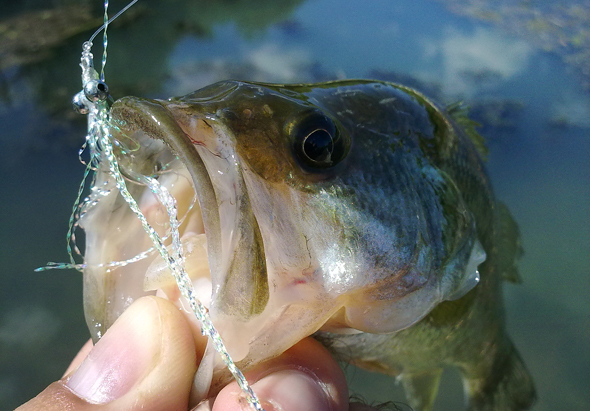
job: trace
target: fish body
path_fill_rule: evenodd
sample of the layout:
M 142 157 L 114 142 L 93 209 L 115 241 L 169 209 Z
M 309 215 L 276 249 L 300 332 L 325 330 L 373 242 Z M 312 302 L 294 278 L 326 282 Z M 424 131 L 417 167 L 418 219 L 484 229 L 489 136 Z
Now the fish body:
M 206 240 L 212 318 L 236 362 L 244 370 L 287 349 L 302 338 L 314 333 L 329 340 L 332 350 L 361 367 L 400 377 L 414 409 L 431 410 L 443 366 L 457 366 L 463 375 L 470 410 L 519 410 L 529 408 L 534 399 L 534 388 L 525 367 L 506 334 L 501 291 L 503 278 L 516 280 L 514 262 L 520 251 L 515 225 L 505 207 L 495 200 L 474 134 L 468 133 L 450 116 L 417 91 L 400 85 L 377 81 L 349 80 L 307 85 L 279 85 L 225 81 L 169 101 L 123 98 L 114 104 L 111 113 L 119 138 L 129 138 L 140 146 L 121 167 L 145 174 L 153 174 L 173 182 L 167 183 L 181 205 L 196 193 L 199 207 L 184 206 L 183 243 L 188 251 L 187 271 L 194 247 Z M 140 228 L 121 207 L 122 201 L 113 191 L 87 212 L 82 224 L 87 232 L 87 268 L 85 272 L 85 311 L 90 328 L 97 338 L 132 300 L 146 292 L 145 279 L 159 272 L 157 258 L 110 271 L 100 265 L 136 255 L 148 243 L 140 239 Z M 147 213 L 154 206 L 144 188 L 136 187 L 134 194 Z M 228 375 L 219 369 L 212 376 L 213 389 L 223 383 Z M 108 173 L 98 174 L 98 184 L 109 185 Z M 203 272 L 194 269 L 191 278 L 202 280 Z M 157 211 L 149 218 L 157 226 Z

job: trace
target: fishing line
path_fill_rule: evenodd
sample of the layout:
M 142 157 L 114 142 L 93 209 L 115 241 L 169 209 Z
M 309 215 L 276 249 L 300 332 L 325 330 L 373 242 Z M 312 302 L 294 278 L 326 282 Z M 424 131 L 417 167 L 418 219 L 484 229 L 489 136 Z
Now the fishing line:
M 107 34 L 109 21 L 108 16 L 108 10 L 109 0 L 104 0 L 104 17 L 103 48 L 103 52 L 101 66 L 101 72 L 100 77 L 101 81 L 104 81 L 104 70 L 106 65 L 107 53 L 108 39 Z M 90 41 L 92 42 L 92 38 Z
M 169 215 L 169 229 L 172 240 L 172 253 L 169 252 L 163 240 L 147 220 L 136 201 L 127 188 L 125 177 L 121 171 L 117 157 L 114 152 L 113 145 L 120 147 L 120 143 L 111 135 L 110 109 L 107 101 L 110 97 L 109 90 L 104 80 L 104 72 L 107 54 L 107 30 L 110 23 L 138 1 L 134 0 L 109 20 L 107 12 L 109 0 L 104 0 L 104 23 L 83 46 L 81 61 L 83 89 L 73 97 L 73 106 L 79 113 L 88 115 L 88 131 L 82 151 L 87 147 L 90 156 L 71 214 L 67 239 L 67 248 L 70 258 L 70 264 L 50 264 L 42 269 L 61 268 L 70 268 L 83 269 L 86 264 L 76 264 L 72 254 L 80 252 L 75 245 L 75 232 L 80 215 L 79 210 L 85 213 L 98 204 L 102 196 L 108 195 L 111 191 L 96 186 L 96 173 L 102 164 L 108 165 L 108 173 L 114 180 L 115 186 L 130 208 L 140 221 L 146 233 L 174 276 L 181 294 L 189 303 L 190 307 L 201 324 L 201 333 L 209 337 L 220 356 L 244 393 L 249 404 L 255 411 L 264 411 L 256 395 L 241 372 L 231 358 L 219 334 L 212 323 L 207 309 L 197 298 L 192 282 L 185 269 L 182 243 L 180 242 L 178 212 L 176 200 L 156 178 L 144 175 L 125 169 L 124 173 L 143 184 L 154 194 Z M 94 67 L 91 49 L 93 40 L 104 28 L 102 64 L 100 77 Z M 88 179 L 93 171 L 91 194 L 81 202 L 81 197 Z M 120 155 L 127 154 L 124 149 Z M 135 260 L 137 256 L 125 262 Z
M 104 29 L 122 14 L 135 4 L 139 0 L 132 0 L 132 1 L 116 14 L 109 20 L 106 21 L 101 27 L 96 30 L 94 34 L 90 37 L 89 42 L 93 42 L 94 38 Z M 108 4 L 108 1 L 104 2 Z

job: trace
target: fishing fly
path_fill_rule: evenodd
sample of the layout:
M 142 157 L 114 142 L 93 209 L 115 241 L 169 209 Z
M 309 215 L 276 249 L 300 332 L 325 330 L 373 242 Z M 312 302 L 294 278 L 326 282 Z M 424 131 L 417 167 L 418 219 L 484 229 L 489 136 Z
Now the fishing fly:
M 197 298 L 193 284 L 185 269 L 183 250 L 179 233 L 180 224 L 176 200 L 157 178 L 125 169 L 123 173 L 118 156 L 128 154 L 127 146 L 112 136 L 112 130 L 118 129 L 110 120 L 110 105 L 113 101 L 104 78 L 104 72 L 107 56 L 107 28 L 111 22 L 138 1 L 134 0 L 112 18 L 108 18 L 108 0 L 104 4 L 104 23 L 83 46 L 80 65 L 82 69 L 82 90 L 73 97 L 73 105 L 76 111 L 87 116 L 88 122 L 86 140 L 80 152 L 80 157 L 87 148 L 89 156 L 81 185 L 70 217 L 67 244 L 71 264 L 50 264 L 43 269 L 58 268 L 74 268 L 81 270 L 85 268 L 85 264 L 77 264 L 73 254 L 81 254 L 75 244 L 75 231 L 81 214 L 80 210 L 87 210 L 93 207 L 115 187 L 127 204 L 140 221 L 145 231 L 153 244 L 152 248 L 128 260 L 110 263 L 111 267 L 126 265 L 146 257 L 154 250 L 157 250 L 175 279 L 182 296 L 188 301 L 191 308 L 201 325 L 201 332 L 208 337 L 244 393 L 253 410 L 264 411 L 259 400 L 243 375 L 231 358 L 219 334 L 212 323 L 207 309 Z M 145 185 L 155 196 L 167 213 L 169 227 L 168 235 L 171 239 L 171 247 L 166 247 L 164 242 L 167 237 L 161 237 L 147 219 L 127 187 L 126 178 L 132 178 L 135 182 Z M 103 30 L 103 52 L 100 75 L 94 66 L 92 48 L 94 38 L 99 34 Z M 114 181 L 114 187 L 97 186 L 94 173 L 100 168 L 106 168 Z M 92 174 L 91 193 L 83 200 L 81 200 L 86 182 Z

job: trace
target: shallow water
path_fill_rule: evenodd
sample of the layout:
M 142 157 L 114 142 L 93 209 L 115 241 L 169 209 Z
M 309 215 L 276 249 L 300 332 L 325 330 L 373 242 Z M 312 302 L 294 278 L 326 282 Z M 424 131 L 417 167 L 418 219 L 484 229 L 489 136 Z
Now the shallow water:
M 558 52 L 544 52 L 534 38 L 500 25 L 452 13 L 445 6 L 451 1 L 403 0 L 284 2 L 232 2 L 232 7 L 202 2 L 192 7 L 177 1 L 175 10 L 150 11 L 167 3 L 144 1 L 132 17 L 111 28 L 106 78 L 116 99 L 127 94 L 154 97 L 181 95 L 226 77 L 274 82 L 317 81 L 338 78 L 376 77 L 406 82 L 447 103 L 463 98 L 472 106 L 490 146 L 489 169 L 498 198 L 506 202 L 519 224 L 526 253 L 519 264 L 523 285 L 505 285 L 509 331 L 536 381 L 539 400 L 534 410 L 590 410 L 590 274 L 590 92 L 583 87 L 584 79 L 574 65 L 566 65 Z M 69 100 L 80 88 L 78 57 L 89 31 L 62 37 L 43 60 L 8 64 L 10 51 L 0 50 L 0 260 L 2 264 L 0 295 L 0 410 L 14 408 L 59 377 L 88 335 L 82 313 L 81 275 L 74 271 L 32 272 L 49 261 L 66 261 L 65 236 L 69 215 L 84 168 L 77 160 L 77 148 L 82 144 L 85 119 L 70 112 Z M 367 399 L 404 401 L 402 391 L 389 380 L 349 369 L 353 388 Z M 458 377 L 450 372 L 441 389 L 437 410 L 460 410 L 462 402 Z M 0 11 L 0 24 L 28 11 L 11 4 Z M 41 10 L 45 3 L 29 1 L 29 11 Z M 579 1 L 580 5 L 589 13 L 588 2 Z M 100 20 L 100 4 L 94 10 Z M 113 11 L 123 6 L 112 2 Z

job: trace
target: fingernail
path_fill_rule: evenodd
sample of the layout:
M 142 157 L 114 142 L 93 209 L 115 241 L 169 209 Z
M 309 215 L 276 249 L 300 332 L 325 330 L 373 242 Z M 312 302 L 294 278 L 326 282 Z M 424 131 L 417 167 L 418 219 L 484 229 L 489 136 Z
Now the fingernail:
M 157 362 L 160 353 L 159 338 L 161 328 L 160 315 L 157 303 L 151 297 L 140 299 L 133 304 L 123 313 L 98 342 L 80 366 L 65 384 L 76 394 L 90 403 L 103 404 L 116 400 L 128 392 L 147 375 Z
M 275 372 L 253 384 L 252 388 L 261 400 L 266 411 L 327 411 L 332 409 L 328 394 L 319 382 L 310 375 L 293 369 Z

